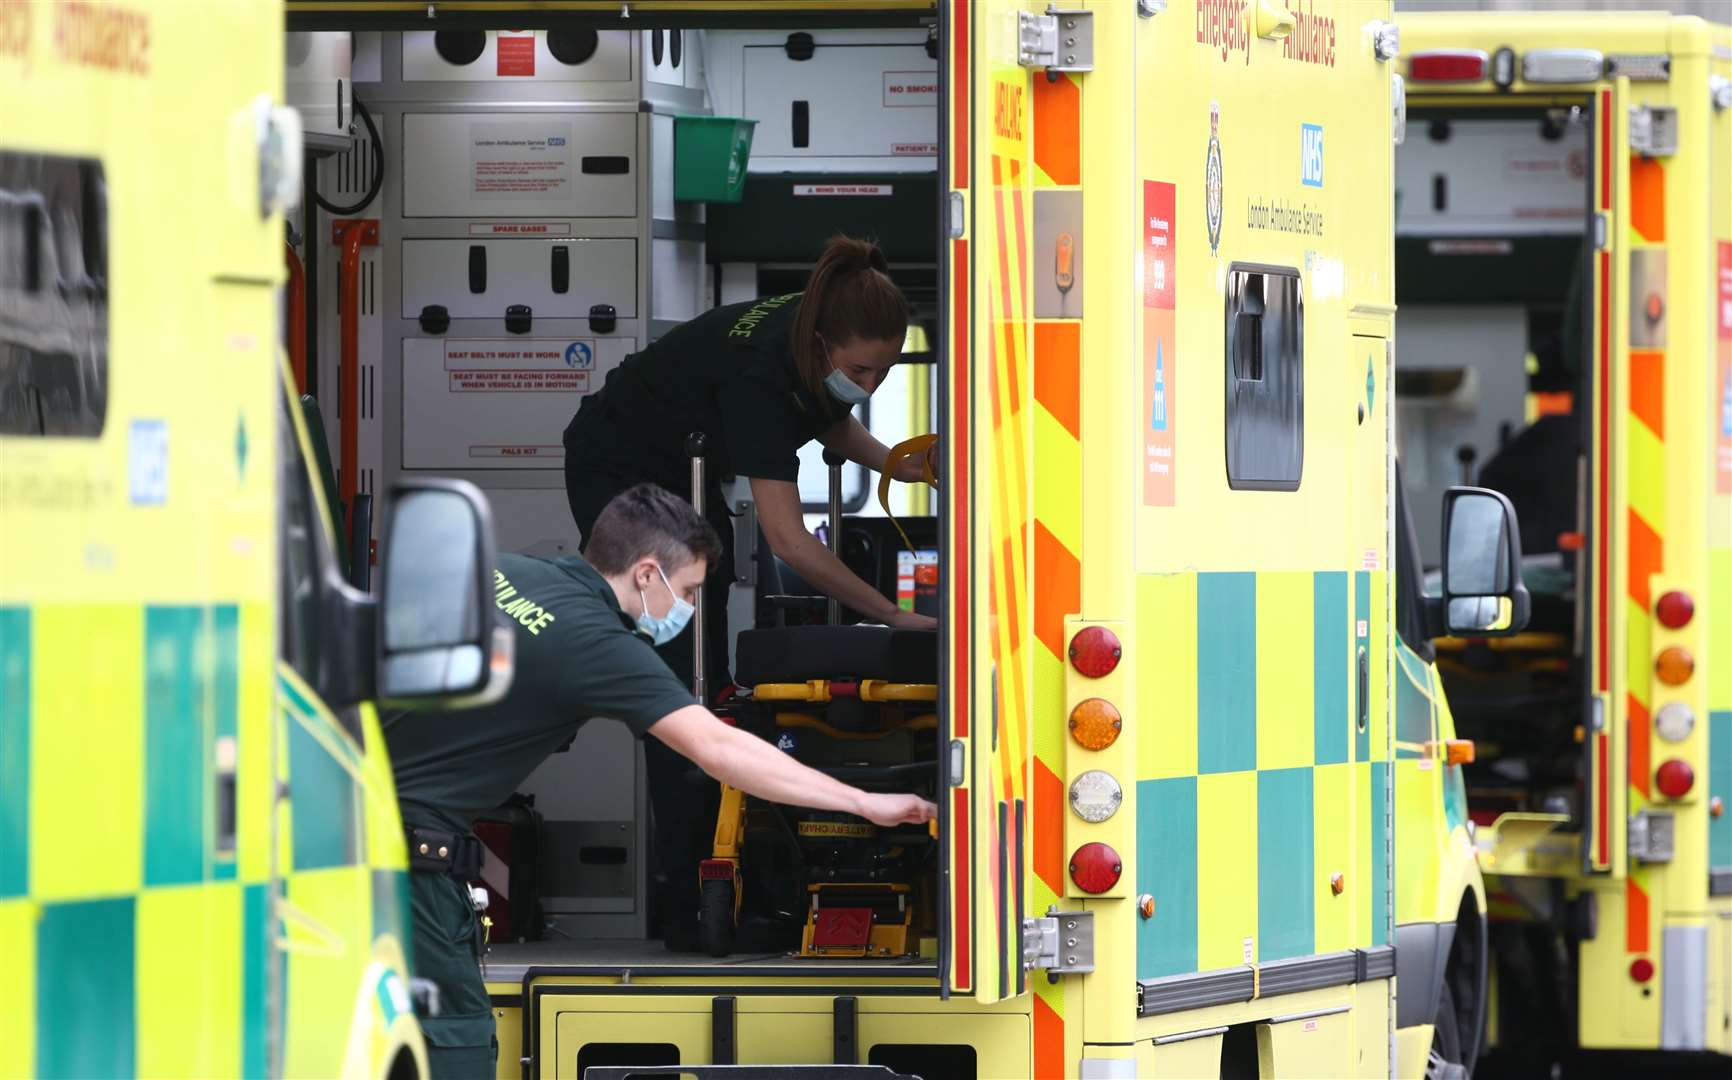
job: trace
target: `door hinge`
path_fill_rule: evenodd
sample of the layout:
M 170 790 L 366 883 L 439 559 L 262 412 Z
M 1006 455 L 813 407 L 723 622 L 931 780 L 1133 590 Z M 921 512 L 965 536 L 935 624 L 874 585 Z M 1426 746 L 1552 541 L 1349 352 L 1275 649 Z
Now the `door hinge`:
M 1629 858 L 1644 863 L 1661 863 L 1673 861 L 1674 855 L 1674 815 L 1666 812 L 1644 811 L 1629 816 L 1626 842 Z
M 1644 106 L 1629 107 L 1629 140 L 1632 151 L 1648 157 L 1670 156 L 1678 152 L 1678 123 L 1676 107 Z
M 1094 971 L 1094 938 L 1093 913 L 1050 909 L 1044 917 L 1024 918 L 1023 923 L 1023 965 L 1025 970 L 1044 969 L 1051 975 L 1082 974 Z
M 1093 13 L 1085 10 L 1062 10 L 1050 5 L 1044 13 L 1018 12 L 1018 65 L 1030 68 L 1043 68 L 1050 72 L 1087 72 L 1093 70 Z

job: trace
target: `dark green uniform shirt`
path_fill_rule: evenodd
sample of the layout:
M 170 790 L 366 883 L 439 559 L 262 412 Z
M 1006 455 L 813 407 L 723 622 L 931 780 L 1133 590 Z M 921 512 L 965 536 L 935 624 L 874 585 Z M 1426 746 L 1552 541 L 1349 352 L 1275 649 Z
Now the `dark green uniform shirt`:
M 580 726 L 592 717 L 614 717 L 642 737 L 653 723 L 695 701 L 622 610 L 609 584 L 582 558 L 568 557 L 553 561 L 506 553 L 500 556 L 495 576 L 496 606 L 512 619 L 516 635 L 515 677 L 505 698 L 489 707 L 456 711 L 410 711 L 389 718 L 385 731 L 402 813 L 408 824 L 467 831 L 475 817 L 502 804 L 544 759 L 569 741 Z
M 799 473 L 798 449 L 847 416 L 849 410 L 828 398 L 816 401 L 796 376 L 790 338 L 801 295 L 794 293 L 719 307 L 680 325 L 610 372 L 602 389 L 586 398 L 563 436 L 569 460 L 582 461 L 586 468 L 652 480 L 677 494 L 689 491 L 690 464 L 684 450 L 687 433 L 701 430 L 708 436 L 707 457 L 712 484 L 729 475 L 795 482 Z

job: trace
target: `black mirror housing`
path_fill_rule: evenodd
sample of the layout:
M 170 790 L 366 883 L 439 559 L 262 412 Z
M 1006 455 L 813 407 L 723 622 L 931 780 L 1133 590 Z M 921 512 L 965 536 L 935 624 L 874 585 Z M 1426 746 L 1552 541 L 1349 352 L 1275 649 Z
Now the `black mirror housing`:
M 1443 513 L 1443 597 L 1427 599 L 1427 622 L 1441 635 L 1480 637 L 1511 636 L 1526 628 L 1531 612 L 1531 600 L 1522 578 L 1519 522 L 1511 502 L 1502 493 L 1484 488 L 1457 486 L 1445 491 Z
M 491 512 L 484 496 L 471 484 L 459 480 L 428 478 L 394 484 L 385 511 L 376 638 L 376 695 L 381 704 L 423 707 L 470 707 L 496 702 L 509 688 L 512 676 L 514 633 L 495 608 L 492 589 L 496 558 Z

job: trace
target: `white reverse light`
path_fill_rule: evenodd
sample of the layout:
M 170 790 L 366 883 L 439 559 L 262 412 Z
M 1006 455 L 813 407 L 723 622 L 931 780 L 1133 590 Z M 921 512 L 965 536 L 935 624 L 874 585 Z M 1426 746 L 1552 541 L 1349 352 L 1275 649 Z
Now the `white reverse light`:
M 1695 720 L 1693 711 L 1687 703 L 1675 701 L 1661 707 L 1656 714 L 1654 721 L 1657 733 L 1666 741 L 1676 743 L 1688 738 L 1693 729 Z
M 1072 809 L 1086 822 L 1097 823 L 1105 821 L 1114 815 L 1122 802 L 1122 790 L 1118 781 L 1107 772 L 1099 770 L 1088 770 L 1077 776 L 1070 786 L 1069 796 Z

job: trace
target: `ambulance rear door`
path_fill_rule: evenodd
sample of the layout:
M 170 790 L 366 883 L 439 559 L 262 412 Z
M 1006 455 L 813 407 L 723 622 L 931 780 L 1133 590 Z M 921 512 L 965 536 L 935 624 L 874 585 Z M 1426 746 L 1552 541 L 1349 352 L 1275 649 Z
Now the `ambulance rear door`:
M 1022 920 L 1028 906 L 1032 821 L 1030 797 L 1032 660 L 1030 443 L 1032 439 L 1029 239 L 1032 235 L 1031 80 L 1042 75 L 1017 63 L 1018 11 L 1038 11 L 1034 4 L 960 0 L 941 6 L 940 61 L 944 77 L 941 117 L 941 252 L 945 361 L 939 373 L 941 426 L 945 456 L 941 490 L 943 559 L 942 674 L 948 750 L 939 821 L 945 842 L 940 965 L 943 991 L 991 1003 L 1027 993 L 1027 975 L 1022 963 Z
M 1587 508 L 1585 566 L 1589 686 L 1584 721 L 1584 775 L 1588 777 L 1583 818 L 1584 868 L 1588 873 L 1623 875 L 1629 776 L 1626 729 L 1629 719 L 1626 624 L 1631 569 L 1658 558 L 1657 536 L 1632 519 L 1627 486 L 1630 426 L 1625 420 L 1629 374 L 1628 321 L 1630 209 L 1629 80 L 1620 78 L 1594 91 L 1592 132 L 1591 325 L 1583 338 L 1590 342 L 1591 396 L 1586 422 L 1591 429 L 1583 444 L 1592 447 L 1581 474 Z

